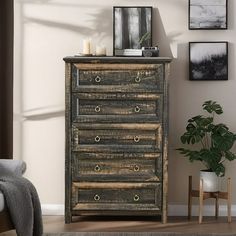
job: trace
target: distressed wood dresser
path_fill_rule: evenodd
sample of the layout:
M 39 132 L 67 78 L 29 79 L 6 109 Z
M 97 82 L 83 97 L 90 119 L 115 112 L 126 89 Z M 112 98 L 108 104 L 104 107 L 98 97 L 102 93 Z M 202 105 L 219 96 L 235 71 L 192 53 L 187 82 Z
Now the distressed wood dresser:
M 170 58 L 104 57 L 67 57 L 63 59 L 66 63 L 66 143 L 65 172 L 65 223 L 72 223 L 72 217 L 78 215 L 158 215 L 162 217 L 162 223 L 167 221 L 167 148 L 168 142 L 167 136 L 168 122 L 168 79 Z

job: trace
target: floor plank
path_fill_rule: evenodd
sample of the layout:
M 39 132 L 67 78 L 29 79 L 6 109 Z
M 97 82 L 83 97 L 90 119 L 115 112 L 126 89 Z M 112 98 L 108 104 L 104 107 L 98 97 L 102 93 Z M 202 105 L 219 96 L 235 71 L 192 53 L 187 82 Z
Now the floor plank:
M 192 221 L 188 221 L 186 217 L 170 217 L 167 224 L 163 224 L 154 217 L 114 217 L 96 216 L 78 217 L 76 220 L 78 221 L 70 224 L 64 224 L 64 216 L 43 216 L 44 226 L 44 232 L 52 233 L 63 232 L 128 232 L 132 232 L 136 231 L 141 232 L 152 232 L 156 231 L 161 232 L 200 233 L 220 233 L 224 234 L 229 233 L 236 233 L 236 218 L 233 218 L 232 223 L 227 223 L 227 217 L 221 217 L 217 220 L 212 217 L 203 217 L 203 223 L 198 225 L 198 218 L 194 216 Z M 0 236 L 16 236 L 15 232 L 11 230 L 11 232 L 0 234 Z
M 156 231 L 161 232 L 183 232 L 196 233 L 194 232 L 203 233 L 236 233 L 236 223 L 235 219 L 229 224 L 226 217 L 220 217 L 217 221 L 215 218 L 203 217 L 203 223 L 199 225 L 197 216 L 192 221 L 188 221 L 186 217 L 173 217 L 169 218 L 169 222 L 167 224 L 163 224 L 154 217 L 107 217 L 103 216 L 91 217 L 78 217 L 78 221 L 70 224 L 64 224 L 64 219 L 60 216 L 48 216 L 44 218 L 44 226 L 45 232 L 75 232 L 90 231 L 103 232 L 107 231 L 112 232 L 129 232 L 133 231 L 146 232 Z

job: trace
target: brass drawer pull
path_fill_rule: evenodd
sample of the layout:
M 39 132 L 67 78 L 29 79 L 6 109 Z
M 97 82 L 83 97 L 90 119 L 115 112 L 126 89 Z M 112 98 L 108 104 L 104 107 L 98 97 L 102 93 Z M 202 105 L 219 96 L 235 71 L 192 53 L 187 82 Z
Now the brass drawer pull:
M 140 108 L 139 106 L 136 106 L 134 110 L 135 110 L 136 113 L 139 113 L 141 109 Z
M 98 165 L 97 164 L 94 168 L 94 171 L 98 172 L 101 171 L 101 167 Z
M 95 108 L 95 112 L 97 112 L 97 113 L 101 111 L 101 110 L 100 106 L 96 106 Z
M 141 79 L 138 75 L 135 79 L 135 80 L 136 83 L 140 83 L 141 81 Z
M 133 169 L 136 173 L 137 172 L 140 170 L 140 167 L 137 165 L 135 165 Z
M 94 199 L 95 201 L 99 201 L 100 199 L 100 197 L 97 193 L 95 196 L 94 194 Z
M 100 83 L 101 81 L 101 77 L 100 76 L 96 76 L 95 78 L 95 82 Z
M 134 137 L 134 142 L 138 143 L 140 140 L 141 139 L 137 136 Z
M 140 197 L 138 195 L 134 195 L 133 201 L 134 200 L 136 202 L 140 200 Z
M 98 136 L 95 137 L 95 142 L 100 142 L 101 138 Z

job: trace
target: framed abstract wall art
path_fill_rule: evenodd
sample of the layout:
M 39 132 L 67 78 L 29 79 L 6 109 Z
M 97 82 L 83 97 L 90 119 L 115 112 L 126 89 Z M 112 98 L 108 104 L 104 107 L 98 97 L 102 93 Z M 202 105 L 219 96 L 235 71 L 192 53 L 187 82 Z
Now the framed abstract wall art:
M 206 29 L 214 29 L 212 30 L 221 29 L 227 29 L 227 0 L 189 0 L 189 29 L 191 30 Z
M 117 56 L 117 52 L 122 52 L 122 50 L 126 50 L 133 49 L 138 51 L 142 47 L 152 47 L 152 7 L 129 7 L 125 6 L 125 7 L 118 6 L 113 8 L 113 54 Z
M 189 79 L 192 80 L 228 80 L 228 42 L 222 41 L 217 42 L 189 42 Z

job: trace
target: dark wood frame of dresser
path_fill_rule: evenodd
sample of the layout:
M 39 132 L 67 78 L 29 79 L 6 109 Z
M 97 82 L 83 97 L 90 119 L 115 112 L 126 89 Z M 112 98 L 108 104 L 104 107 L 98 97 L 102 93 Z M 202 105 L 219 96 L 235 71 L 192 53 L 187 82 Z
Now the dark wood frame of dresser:
M 8 231 L 15 229 L 14 228 L 12 221 L 10 217 L 10 215 L 7 209 L 5 207 L 4 210 L 0 212 L 0 223 L 1 221 L 0 228 L 0 233 Z
M 66 63 L 65 68 L 65 94 L 66 92 L 65 101 L 66 106 L 65 113 L 65 128 L 66 132 L 65 149 L 66 156 L 65 161 L 65 223 L 72 223 L 72 216 L 81 215 L 158 215 L 154 212 L 148 211 L 134 211 L 130 212 L 129 210 L 115 211 L 110 210 L 106 211 L 88 211 L 84 210 L 76 211 L 71 209 L 72 202 L 71 201 L 72 190 L 71 169 L 71 140 L 72 136 L 71 123 L 72 118 L 71 115 L 71 107 L 72 103 L 70 93 L 71 95 L 71 89 L 72 83 L 71 79 L 72 71 L 72 63 L 100 63 L 135 64 L 162 64 L 164 67 L 164 85 L 163 108 L 163 134 L 162 146 L 163 144 L 162 153 L 163 154 L 162 161 L 162 168 L 163 172 L 162 181 L 162 211 L 161 215 L 163 224 L 167 222 L 167 203 L 168 181 L 168 113 L 168 83 L 170 58 L 155 58 L 133 57 L 67 57 L 63 59 Z

